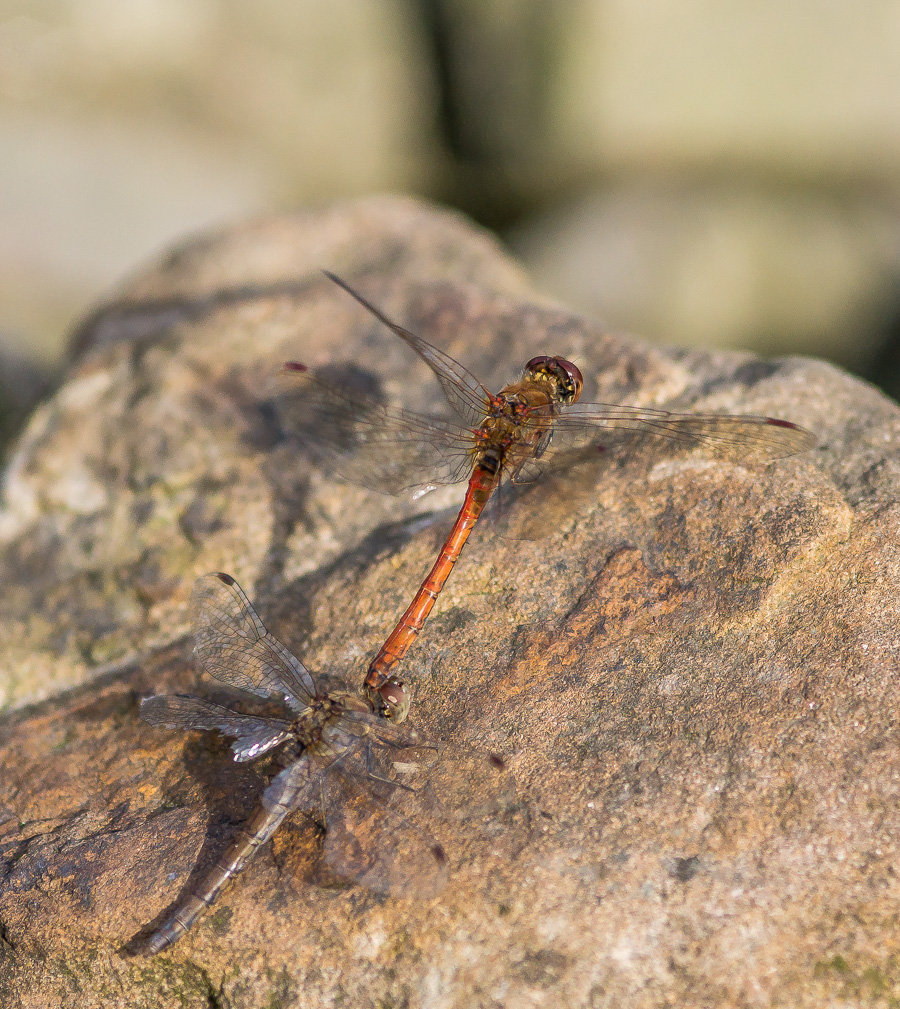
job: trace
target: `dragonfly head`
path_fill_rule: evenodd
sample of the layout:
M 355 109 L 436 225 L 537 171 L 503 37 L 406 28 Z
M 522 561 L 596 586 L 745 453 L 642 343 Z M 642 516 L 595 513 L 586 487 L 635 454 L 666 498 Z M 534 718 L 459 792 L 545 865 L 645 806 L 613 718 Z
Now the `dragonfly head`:
M 406 720 L 409 710 L 411 699 L 409 692 L 405 689 L 403 683 L 392 677 L 376 691 L 377 702 L 380 706 L 382 716 L 395 723 L 399 724 Z
M 554 384 L 556 391 L 553 398 L 558 402 L 567 404 L 577 402 L 583 387 L 583 375 L 574 363 L 560 357 L 550 356 L 539 356 L 532 359 L 526 364 L 523 375 L 524 380 L 539 381 L 548 381 Z

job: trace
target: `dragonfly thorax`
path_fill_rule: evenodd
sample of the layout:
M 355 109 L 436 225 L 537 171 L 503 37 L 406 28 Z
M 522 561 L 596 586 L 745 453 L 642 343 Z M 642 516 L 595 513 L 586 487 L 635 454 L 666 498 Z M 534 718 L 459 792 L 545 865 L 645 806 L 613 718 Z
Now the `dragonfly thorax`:
M 548 370 L 542 377 L 528 376 L 505 387 L 499 394 L 491 397 L 489 410 L 478 430 L 474 432 L 474 453 L 477 465 L 492 474 L 511 469 L 515 470 L 522 461 L 534 454 L 538 447 L 549 435 L 553 420 L 562 404 L 570 401 L 561 397 L 567 394 Z
M 320 746 L 348 745 L 358 737 L 366 734 L 368 728 L 365 723 L 344 721 L 343 715 L 349 711 L 369 712 L 368 706 L 358 698 L 351 694 L 320 694 L 312 699 L 309 707 L 297 718 L 292 727 L 292 733 L 303 749 L 314 750 Z M 347 732 L 348 726 L 352 726 L 352 730 Z

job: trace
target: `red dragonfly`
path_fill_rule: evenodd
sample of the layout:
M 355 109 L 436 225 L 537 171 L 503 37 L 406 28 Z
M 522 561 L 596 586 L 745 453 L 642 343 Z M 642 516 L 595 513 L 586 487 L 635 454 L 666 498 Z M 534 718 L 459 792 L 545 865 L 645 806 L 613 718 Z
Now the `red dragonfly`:
M 578 366 L 561 357 L 540 355 L 527 362 L 519 379 L 493 394 L 460 363 L 392 321 L 339 277 L 325 274 L 406 343 L 431 368 L 456 419 L 450 420 L 415 413 L 333 384 L 299 362 L 284 364 L 286 394 L 281 399 L 285 422 L 330 456 L 340 474 L 364 486 L 397 495 L 413 489 L 415 498 L 439 486 L 468 479 L 468 489 L 457 518 L 434 565 L 405 612 L 368 667 L 363 691 L 380 714 L 400 723 L 408 714 L 409 696 L 395 670 L 422 629 L 479 516 L 505 476 L 514 484 L 530 483 L 540 475 L 620 452 L 634 454 L 647 449 L 657 457 L 674 448 L 697 446 L 718 457 L 769 460 L 807 450 L 814 443 L 810 433 L 790 421 L 751 415 L 683 414 L 649 408 L 579 402 L 584 380 Z
M 379 718 L 363 698 L 316 682 L 301 661 L 268 632 L 244 592 L 230 575 L 215 572 L 199 580 L 193 593 L 195 654 L 208 675 L 247 694 L 280 701 L 287 718 L 247 714 L 202 698 L 185 695 L 155 695 L 141 701 L 140 714 L 150 725 L 186 730 L 217 730 L 235 741 L 230 745 L 236 761 L 250 761 L 278 748 L 282 769 L 263 792 L 261 803 L 224 854 L 203 877 L 188 887 L 172 911 L 151 933 L 130 942 L 128 952 L 150 956 L 174 944 L 213 903 L 293 810 L 321 810 L 325 825 L 324 862 L 338 876 L 353 880 L 378 893 L 419 898 L 436 895 L 446 882 L 448 867 L 444 850 L 428 831 L 399 812 L 406 803 L 417 816 L 442 820 L 461 812 L 470 835 L 479 817 L 488 815 L 511 796 L 512 783 L 501 759 L 489 753 L 452 749 L 420 742 L 416 734 Z

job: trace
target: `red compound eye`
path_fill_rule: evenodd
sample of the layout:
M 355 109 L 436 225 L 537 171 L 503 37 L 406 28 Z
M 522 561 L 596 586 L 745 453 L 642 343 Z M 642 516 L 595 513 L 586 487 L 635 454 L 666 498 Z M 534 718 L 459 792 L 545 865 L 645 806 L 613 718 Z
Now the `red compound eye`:
M 525 367 L 525 371 L 533 371 L 544 370 L 548 362 L 552 360 L 552 358 L 545 356 L 538 356 L 528 361 Z
M 583 376 L 578 367 L 573 363 L 560 357 L 542 355 L 531 359 L 526 365 L 525 372 L 535 374 L 549 374 L 555 378 L 566 402 L 575 402 L 579 397 L 583 387 Z
M 573 363 L 567 360 L 560 358 L 555 358 L 558 365 L 565 371 L 568 376 L 574 391 L 572 401 L 578 400 L 584 385 L 583 376 L 579 368 Z

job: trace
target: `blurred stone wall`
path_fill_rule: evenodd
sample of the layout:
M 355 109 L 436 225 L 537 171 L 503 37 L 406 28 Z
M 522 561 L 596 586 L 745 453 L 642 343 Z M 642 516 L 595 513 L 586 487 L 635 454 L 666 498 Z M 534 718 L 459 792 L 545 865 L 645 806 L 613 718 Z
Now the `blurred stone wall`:
M 431 98 L 421 36 L 409 4 L 368 0 L 339 0 L 325 4 L 303 0 L 264 0 L 251 4 L 196 0 L 0 0 L 0 328 L 43 354 L 57 354 L 67 322 L 104 289 L 165 246 L 196 230 L 294 202 L 387 189 L 416 189 L 429 175 Z
M 266 0 L 253 4 L 199 0 L 0 0 L 0 347 L 49 361 L 60 355 L 66 327 L 100 291 L 184 234 L 263 210 L 380 190 L 402 190 L 449 202 L 502 232 L 545 291 L 619 328 L 666 341 L 821 354 L 889 383 L 890 344 L 900 316 L 900 10 L 885 0 L 849 5 L 796 0 L 727 4 L 696 0 L 674 5 L 655 0 L 336 0 Z
M 558 71 L 547 90 L 547 143 L 571 178 L 583 178 L 550 209 L 542 209 L 520 228 L 515 243 L 542 282 L 569 301 L 646 334 L 675 342 L 823 354 L 859 370 L 871 366 L 897 312 L 900 237 L 900 6 L 887 0 L 848 5 L 797 0 L 739 3 L 606 0 L 569 5 L 560 26 Z

